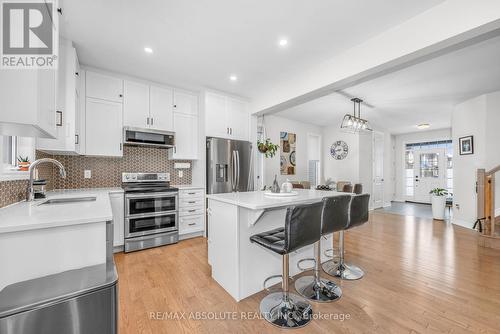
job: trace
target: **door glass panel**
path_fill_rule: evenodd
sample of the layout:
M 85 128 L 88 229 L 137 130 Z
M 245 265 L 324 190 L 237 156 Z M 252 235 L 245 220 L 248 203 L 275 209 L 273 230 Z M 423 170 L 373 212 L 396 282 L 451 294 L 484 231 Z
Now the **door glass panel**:
M 129 215 L 139 214 L 154 213 L 169 211 L 175 210 L 175 196 L 161 196 L 163 197 L 151 198 L 132 198 L 128 199 L 129 203 Z
M 420 155 L 420 177 L 423 178 L 438 178 L 439 176 L 439 153 L 423 153 L 421 154 Z
M 151 217 L 139 218 L 129 218 L 129 233 L 146 232 L 150 231 L 155 232 L 160 229 L 164 229 L 168 228 L 173 229 L 176 227 L 176 223 L 175 214 L 170 214 L 172 215 L 167 215 Z

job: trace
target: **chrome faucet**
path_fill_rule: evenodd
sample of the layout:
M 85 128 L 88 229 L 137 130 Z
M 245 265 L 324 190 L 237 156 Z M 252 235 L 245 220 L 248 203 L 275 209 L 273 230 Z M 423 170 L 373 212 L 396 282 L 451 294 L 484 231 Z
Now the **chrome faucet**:
M 52 163 L 59 167 L 60 176 L 63 178 L 66 178 L 66 172 L 64 166 L 58 161 L 54 159 L 48 158 L 42 158 L 44 159 L 39 159 L 35 161 L 30 165 L 29 170 L 29 174 L 30 176 L 27 191 L 26 201 L 33 201 L 34 199 L 34 190 L 33 186 L 34 178 L 34 174 L 35 170 L 39 164 L 43 163 L 48 162 Z

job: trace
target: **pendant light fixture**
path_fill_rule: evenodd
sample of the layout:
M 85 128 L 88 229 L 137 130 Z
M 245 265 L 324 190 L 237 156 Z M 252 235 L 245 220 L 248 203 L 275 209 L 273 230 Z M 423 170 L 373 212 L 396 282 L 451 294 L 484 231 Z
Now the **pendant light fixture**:
M 348 132 L 355 133 L 374 131 L 367 120 L 361 118 L 360 113 L 360 105 L 363 100 L 359 98 L 352 98 L 351 100 L 354 106 L 353 114 L 346 114 L 343 119 L 341 126 L 341 128 Z

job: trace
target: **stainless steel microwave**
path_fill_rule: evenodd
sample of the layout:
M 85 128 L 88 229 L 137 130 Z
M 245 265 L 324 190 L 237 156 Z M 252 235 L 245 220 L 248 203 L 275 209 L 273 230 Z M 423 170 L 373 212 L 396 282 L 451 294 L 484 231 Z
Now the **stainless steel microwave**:
M 124 127 L 124 145 L 141 146 L 146 146 L 162 148 L 173 148 L 175 145 L 175 133 L 166 131 L 138 128 L 128 127 Z

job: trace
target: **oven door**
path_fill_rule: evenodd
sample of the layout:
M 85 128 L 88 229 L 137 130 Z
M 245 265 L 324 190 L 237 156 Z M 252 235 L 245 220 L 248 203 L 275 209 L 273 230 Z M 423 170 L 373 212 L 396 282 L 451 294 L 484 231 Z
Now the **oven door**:
M 170 213 L 165 213 L 152 215 L 148 215 L 129 217 L 125 218 L 125 238 L 137 237 L 152 234 L 166 232 L 170 231 L 174 231 L 178 229 L 178 216 L 177 212 L 172 212 Z
M 177 192 L 167 192 L 163 193 L 151 193 L 129 194 L 125 194 L 125 216 L 129 217 L 145 215 L 150 215 L 177 211 L 178 205 L 178 197 Z

